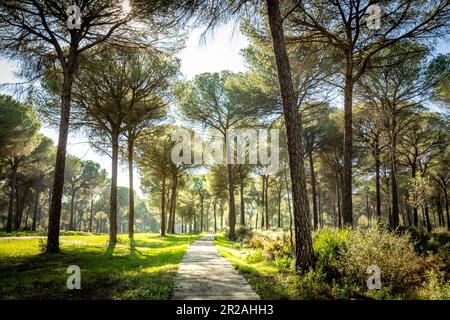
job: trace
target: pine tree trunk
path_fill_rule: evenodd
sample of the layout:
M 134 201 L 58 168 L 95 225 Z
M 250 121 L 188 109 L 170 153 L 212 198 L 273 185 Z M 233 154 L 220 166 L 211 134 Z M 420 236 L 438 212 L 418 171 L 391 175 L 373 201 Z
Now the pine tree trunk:
M 227 164 L 228 181 L 229 199 L 229 234 L 230 240 L 234 240 L 236 239 L 235 230 L 236 219 L 235 206 L 235 199 L 234 195 L 233 178 L 232 166 L 231 164 Z
M 427 229 L 427 230 L 430 234 L 432 230 L 432 228 L 429 215 L 429 211 L 428 204 L 425 204 L 424 209 L 424 213 Z
M 58 143 L 56 155 L 53 184 L 51 195 L 51 205 L 49 211 L 48 233 L 47 242 L 47 252 L 59 252 L 59 241 L 61 210 L 61 206 L 64 184 L 64 178 L 67 140 L 68 136 L 70 116 L 70 108 L 72 89 L 73 78 L 76 68 L 75 48 L 71 46 L 69 47 L 70 53 L 64 69 L 64 77 L 61 101 L 62 101 Z
M 118 211 L 117 202 L 117 175 L 118 167 L 119 137 L 119 133 L 117 129 L 114 129 L 111 137 L 112 141 L 112 174 L 110 196 L 110 219 L 109 242 L 109 246 L 114 246 L 117 242 L 117 215 Z
M 213 216 L 214 220 L 214 233 L 217 233 L 217 223 L 216 208 L 216 200 L 214 200 L 213 203 L 213 212 L 214 218 Z
M 261 223 L 261 229 L 264 229 L 265 223 L 265 188 L 266 179 L 264 175 L 262 177 L 262 206 Z
M 376 178 L 375 176 L 376 182 L 376 215 L 378 220 L 381 221 L 381 192 L 380 173 L 380 166 L 381 166 L 379 158 L 378 159 L 378 155 L 375 161 L 375 168 Z
M 266 230 L 268 230 L 269 229 L 271 224 L 270 221 L 269 217 L 268 202 L 268 186 L 269 176 L 266 176 L 265 193 L 265 205 L 264 203 L 265 209 L 265 220 Z
M 447 222 L 447 230 L 450 231 L 450 219 L 449 212 L 448 197 L 446 187 L 446 185 L 443 191 L 444 191 L 444 200 L 446 212 Z
M 310 169 L 311 181 L 312 192 L 313 210 L 313 216 L 314 230 L 318 230 L 318 214 L 317 201 L 316 180 L 314 168 L 314 163 L 313 158 L 312 151 L 308 154 L 309 160 Z
M 397 174 L 396 143 L 397 138 L 395 132 L 392 133 L 391 150 L 391 209 L 392 207 L 391 215 L 392 219 L 391 220 L 391 228 L 396 229 L 399 225 L 399 212 L 398 197 Z M 394 117 L 393 122 L 393 131 L 395 131 L 396 123 Z
M 40 206 L 40 194 L 41 194 L 40 190 L 36 190 L 35 197 L 35 204 L 33 214 L 33 219 L 32 224 L 31 231 L 36 231 L 37 221 L 39 208 Z
M 165 211 L 166 201 L 166 177 L 167 176 L 163 175 L 161 185 L 161 221 L 160 232 L 161 236 L 165 236 L 166 230 L 166 215 Z
M 13 224 L 13 208 L 15 196 L 17 180 L 17 167 L 15 163 L 15 160 L 13 160 L 12 170 L 10 184 L 10 193 L 9 197 L 8 214 L 7 220 L 6 231 L 8 233 L 12 232 Z
M 344 226 L 353 227 L 352 197 L 352 104 L 354 79 L 353 78 L 353 54 L 350 48 L 347 53 L 346 62 L 345 80 L 344 89 L 344 132 L 343 155 L 342 204 L 342 217 Z
M 129 239 L 134 239 L 134 174 L 133 170 L 134 152 L 134 144 L 133 137 L 131 137 L 132 133 L 130 131 L 128 134 L 128 144 L 127 148 L 128 156 L 128 162 L 129 184 L 129 198 L 128 221 L 128 227 Z
M 200 232 L 203 232 L 204 230 L 204 199 L 203 195 L 200 195 Z
M 306 272 L 313 264 L 313 260 L 312 241 L 308 214 L 309 210 L 303 157 L 301 131 L 301 120 L 297 105 L 293 87 L 288 55 L 285 43 L 280 8 L 278 0 L 266 0 L 270 30 L 272 37 L 273 46 L 276 63 L 286 129 L 289 160 L 292 185 L 293 201 L 294 210 L 296 257 L 296 270 Z
M 241 213 L 240 218 L 240 222 L 241 226 L 245 227 L 245 212 L 244 193 L 244 182 L 242 170 L 242 165 L 239 165 L 240 183 L 240 209 Z

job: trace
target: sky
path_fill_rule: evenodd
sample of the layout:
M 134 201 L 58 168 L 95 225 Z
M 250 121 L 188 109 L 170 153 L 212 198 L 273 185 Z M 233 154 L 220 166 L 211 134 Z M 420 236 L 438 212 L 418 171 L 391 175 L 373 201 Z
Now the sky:
M 225 70 L 229 70 L 234 72 L 245 71 L 245 66 L 243 60 L 240 54 L 240 50 L 248 45 L 248 40 L 240 33 L 239 28 L 231 24 L 227 24 L 220 27 L 211 34 L 207 34 L 206 41 L 201 41 L 201 36 L 204 29 L 194 29 L 190 34 L 185 44 L 185 49 L 180 52 L 177 56 L 181 59 L 181 71 L 185 78 L 189 80 L 198 74 L 206 72 L 215 72 Z M 78 132 L 75 134 L 70 134 L 68 139 L 67 152 L 84 160 L 91 160 L 99 163 L 102 168 L 106 169 L 109 175 L 111 174 L 111 158 L 97 152 L 89 146 L 88 139 Z M 11 62 L 0 60 L 0 83 L 13 83 L 18 81 L 13 74 L 16 66 Z M 127 166 L 122 164 L 119 168 L 118 177 L 118 186 L 128 186 L 128 173 Z M 40 132 L 52 139 L 56 145 L 58 138 L 58 132 L 54 128 L 46 127 L 43 123 Z M 140 196 L 140 179 L 137 171 L 135 171 L 135 189 Z M 4 91 L 0 90 L 3 93 L 9 93 Z

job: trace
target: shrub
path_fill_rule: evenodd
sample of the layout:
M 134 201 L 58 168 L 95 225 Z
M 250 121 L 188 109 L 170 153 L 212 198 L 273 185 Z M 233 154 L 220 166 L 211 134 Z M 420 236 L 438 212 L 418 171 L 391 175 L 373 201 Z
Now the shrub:
M 409 236 L 404 234 L 395 234 L 382 227 L 376 226 L 368 229 L 358 229 L 350 233 L 350 236 L 348 245 L 336 262 L 336 269 L 341 276 L 341 280 L 354 285 L 362 291 L 367 291 L 366 281 L 369 276 L 366 272 L 368 267 L 372 265 L 378 266 L 381 271 L 381 279 L 382 287 L 391 288 L 392 293 L 403 292 L 420 283 L 420 275 L 422 260 L 414 254 L 414 249 Z
M 275 264 L 277 268 L 280 272 L 284 272 L 288 271 L 291 267 L 292 263 L 292 259 L 290 256 L 284 255 L 282 256 L 276 256 L 275 259 Z
M 332 278 L 337 275 L 336 262 L 343 253 L 346 250 L 350 240 L 350 230 L 346 229 L 341 230 L 326 228 L 319 231 L 315 236 L 313 242 L 313 248 L 318 268 L 326 274 L 328 278 Z
M 249 245 L 251 248 L 260 249 L 263 251 L 263 256 L 269 259 L 274 259 L 278 256 L 290 256 L 294 250 L 290 244 L 289 235 L 285 232 L 281 230 L 271 230 L 269 231 L 254 231 L 251 235 L 249 241 Z
M 241 241 L 243 241 L 250 237 L 251 233 L 251 229 L 242 226 L 238 226 L 235 231 L 236 239 L 236 240 Z
M 254 252 L 248 255 L 247 254 L 246 261 L 249 263 L 257 263 L 263 261 L 262 249 L 255 249 Z
M 450 281 L 446 281 L 445 278 L 444 273 L 438 273 L 432 270 L 426 271 L 425 276 L 425 280 L 422 286 L 421 294 L 425 299 L 436 300 L 450 300 Z

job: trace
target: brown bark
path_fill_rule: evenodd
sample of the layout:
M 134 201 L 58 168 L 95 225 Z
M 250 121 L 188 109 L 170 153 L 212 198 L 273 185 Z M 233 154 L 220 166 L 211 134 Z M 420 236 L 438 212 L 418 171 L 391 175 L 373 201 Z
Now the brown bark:
M 353 87 L 354 83 L 353 76 L 353 55 L 351 50 L 349 48 L 346 59 L 346 66 L 344 90 L 344 132 L 343 155 L 342 204 L 342 217 L 344 226 L 353 226 L 352 203 L 352 109 Z
M 399 204 L 398 197 L 397 174 L 397 162 L 396 145 L 397 139 L 395 129 L 396 125 L 395 117 L 392 118 L 393 123 L 393 130 L 391 140 L 391 165 L 390 163 L 391 171 L 391 228 L 397 228 L 399 225 Z
M 377 157 L 375 161 L 375 169 L 376 189 L 376 216 L 379 221 L 381 220 L 381 185 L 380 170 L 380 166 L 381 166 L 379 158 Z
M 161 221 L 160 232 L 161 236 L 165 236 L 166 230 L 166 215 L 165 211 L 166 201 L 166 177 L 167 176 L 163 175 L 161 185 Z M 195 220 L 195 215 L 194 218 Z
M 36 231 L 37 222 L 39 207 L 40 209 L 40 194 L 41 194 L 40 190 L 36 190 L 34 204 L 35 204 L 33 214 L 33 219 L 32 224 L 31 231 Z
M 8 233 L 12 232 L 13 224 L 13 208 L 15 196 L 17 180 L 17 167 L 15 159 L 13 159 L 11 178 L 9 187 L 10 187 L 9 203 L 6 230 L 7 234 Z
M 66 154 L 66 150 L 69 127 L 70 113 L 70 105 L 71 99 L 73 78 L 76 67 L 75 49 L 71 45 L 68 61 L 65 65 L 63 87 L 61 101 L 61 116 L 60 120 L 58 144 L 57 148 L 53 183 L 51 201 L 49 213 L 47 245 L 46 252 L 59 252 L 59 237 L 60 229 L 61 205 L 64 183 L 64 177 Z
M 134 175 L 133 171 L 134 149 L 134 144 L 133 137 L 131 137 L 131 133 L 129 131 L 128 138 L 128 144 L 127 148 L 128 154 L 128 162 L 129 184 L 129 198 L 128 221 L 128 227 L 129 239 L 134 239 Z
M 109 246 L 114 246 L 117 241 L 117 209 L 118 211 L 117 202 L 117 173 L 118 167 L 119 137 L 119 133 L 117 129 L 113 129 L 111 137 L 112 141 L 112 174 L 110 196 L 110 219 L 109 242 Z
M 235 199 L 234 195 L 233 178 L 232 166 L 231 164 L 227 164 L 228 181 L 229 199 L 229 234 L 230 240 L 234 240 L 236 239 L 235 230 L 236 219 L 235 206 Z
M 240 209 L 241 213 L 240 218 L 240 222 L 241 226 L 245 227 L 245 213 L 244 194 L 244 180 L 242 170 L 242 165 L 239 165 L 239 170 L 240 180 L 239 178 L 240 186 Z
M 213 210 L 214 226 L 214 233 L 217 233 L 217 223 L 216 208 L 216 199 L 214 199 L 213 204 Z
M 266 0 L 270 30 L 272 37 L 273 46 L 276 63 L 286 129 L 289 160 L 292 185 L 295 230 L 296 260 L 296 269 L 303 272 L 307 271 L 313 264 L 313 258 L 312 243 L 309 218 L 308 215 L 309 209 L 304 168 L 304 162 L 302 150 L 301 125 L 301 119 L 297 108 L 295 95 L 293 88 L 291 73 L 287 51 L 285 44 L 280 8 L 278 0 Z
M 319 225 L 318 218 L 317 197 L 316 183 L 316 179 L 314 167 L 313 155 L 310 151 L 308 155 L 309 161 L 311 180 L 312 193 L 313 211 L 313 222 L 314 230 L 317 230 Z

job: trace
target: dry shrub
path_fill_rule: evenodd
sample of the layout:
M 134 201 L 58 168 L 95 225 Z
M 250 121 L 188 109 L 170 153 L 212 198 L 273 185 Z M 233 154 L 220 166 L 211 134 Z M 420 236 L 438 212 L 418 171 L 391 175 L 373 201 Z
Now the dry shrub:
M 376 225 L 375 227 L 364 229 L 360 228 L 350 233 L 350 239 L 347 248 L 336 261 L 336 268 L 341 276 L 343 281 L 350 283 L 364 290 L 366 289 L 366 281 L 369 276 L 367 273 L 367 268 L 372 265 L 378 266 L 381 271 L 381 279 L 382 287 L 388 287 L 392 293 L 400 292 L 404 292 L 417 285 L 421 282 L 421 275 L 423 260 L 414 254 L 414 247 L 408 235 L 402 234 L 396 234 Z

